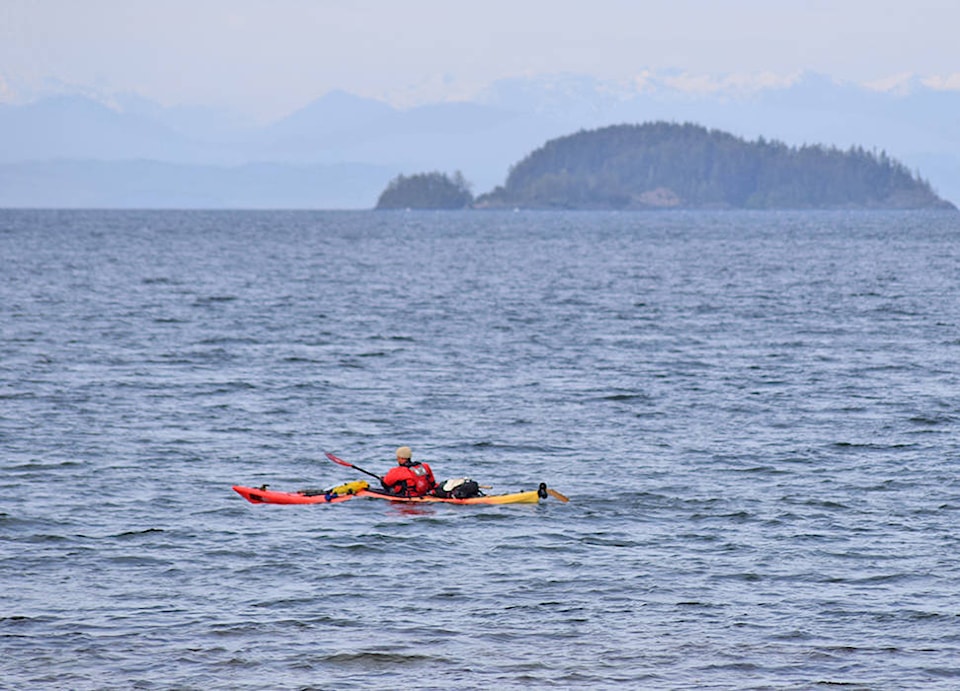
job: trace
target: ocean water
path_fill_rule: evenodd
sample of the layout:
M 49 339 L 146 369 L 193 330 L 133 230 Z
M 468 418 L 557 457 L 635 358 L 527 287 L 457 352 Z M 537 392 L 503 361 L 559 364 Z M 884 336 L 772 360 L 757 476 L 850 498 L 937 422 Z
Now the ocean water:
M 949 213 L 478 213 L 0 211 L 0 587 L 0 689 L 427 689 L 472 688 L 881 689 L 960 688 L 960 215 Z M 327 487 L 364 476 L 325 460 L 324 449 L 381 474 L 404 443 L 441 478 L 469 475 L 503 493 L 547 483 L 572 499 L 531 506 L 405 507 L 366 499 L 325 506 L 268 506 L 247 504 L 230 486 Z

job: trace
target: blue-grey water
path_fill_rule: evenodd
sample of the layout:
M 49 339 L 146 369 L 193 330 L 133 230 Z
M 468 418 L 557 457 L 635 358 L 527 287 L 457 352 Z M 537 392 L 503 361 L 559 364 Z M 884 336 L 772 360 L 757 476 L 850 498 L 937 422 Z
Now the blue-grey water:
M 2 211 L 0 215 L 0 687 L 9 689 L 794 688 L 960 688 L 960 215 L 945 213 L 382 213 Z M 236 483 L 287 489 L 326 487 L 364 476 L 325 460 L 323 450 L 382 473 L 401 443 L 432 464 L 438 477 L 471 476 L 499 491 L 530 489 L 543 480 L 572 499 L 525 506 L 403 508 L 370 499 L 325 506 L 249 505 L 230 489 Z

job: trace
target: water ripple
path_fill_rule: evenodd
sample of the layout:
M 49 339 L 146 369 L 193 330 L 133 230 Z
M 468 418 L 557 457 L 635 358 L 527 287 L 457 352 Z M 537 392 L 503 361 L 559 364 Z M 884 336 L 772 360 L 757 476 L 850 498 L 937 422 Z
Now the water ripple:
M 736 688 L 955 688 L 960 680 L 957 538 L 960 383 L 960 223 L 954 215 L 905 213 L 447 214 L 0 211 L 0 446 L 5 482 L 0 521 L 0 575 L 10 601 L 0 618 L 2 684 L 15 688 Z M 229 490 L 234 482 L 291 489 L 334 486 L 358 474 L 324 460 L 323 448 L 382 473 L 399 444 L 408 444 L 443 477 L 472 476 L 504 493 L 548 483 L 572 498 L 530 506 L 398 506 L 365 499 L 329 506 L 253 506 Z

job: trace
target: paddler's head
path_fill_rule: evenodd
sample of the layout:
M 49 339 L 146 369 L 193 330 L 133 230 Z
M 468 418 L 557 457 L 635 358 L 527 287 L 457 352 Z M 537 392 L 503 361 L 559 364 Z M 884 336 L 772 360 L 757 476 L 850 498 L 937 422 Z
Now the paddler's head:
M 405 463 L 410 461 L 412 454 L 410 447 L 406 446 L 400 446 L 396 451 L 397 463 L 401 465 Z

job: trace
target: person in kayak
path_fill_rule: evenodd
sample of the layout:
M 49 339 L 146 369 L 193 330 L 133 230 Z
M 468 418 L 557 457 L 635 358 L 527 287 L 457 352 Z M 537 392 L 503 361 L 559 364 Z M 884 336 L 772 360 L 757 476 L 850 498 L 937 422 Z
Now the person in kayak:
M 396 450 L 397 466 L 393 468 L 383 477 L 382 482 L 384 489 L 394 494 L 405 496 L 423 496 L 428 494 L 435 488 L 436 484 L 432 471 L 429 465 L 424 462 L 411 462 L 412 453 L 410 447 L 402 446 Z

